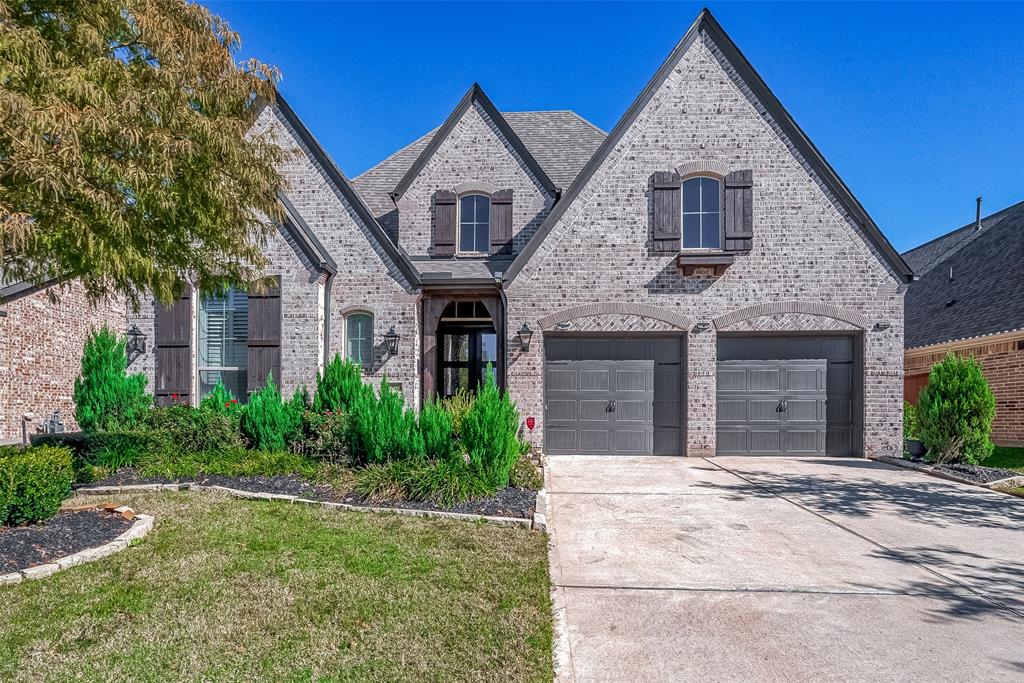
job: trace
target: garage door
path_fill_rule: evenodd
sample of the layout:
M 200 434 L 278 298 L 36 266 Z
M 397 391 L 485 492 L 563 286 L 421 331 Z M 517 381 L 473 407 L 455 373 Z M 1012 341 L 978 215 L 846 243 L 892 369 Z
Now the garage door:
M 554 454 L 679 454 L 681 446 L 682 430 L 682 344 L 680 338 L 592 338 L 548 337 L 545 341 L 545 453 Z
M 719 340 L 717 379 L 717 450 L 718 454 L 771 455 L 853 455 L 859 442 L 855 408 L 859 391 L 856 368 L 855 338 L 842 336 L 814 337 L 724 337 Z

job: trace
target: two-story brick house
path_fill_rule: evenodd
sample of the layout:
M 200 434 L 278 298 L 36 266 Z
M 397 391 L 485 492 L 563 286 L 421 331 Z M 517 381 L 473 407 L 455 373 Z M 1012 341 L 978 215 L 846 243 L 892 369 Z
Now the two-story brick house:
M 220 378 L 242 395 L 273 372 L 286 392 L 313 379 L 327 357 L 337 351 L 359 363 L 373 382 L 387 376 L 414 404 L 476 385 L 490 365 L 533 427 L 523 434 L 548 453 L 763 454 L 892 454 L 900 451 L 904 290 L 912 272 L 711 15 L 704 10 L 613 130 L 607 134 L 570 112 L 501 112 L 475 84 L 443 124 L 351 181 L 343 176 L 283 99 L 265 109 L 255 126 L 296 152 L 283 163 L 285 222 L 267 248 L 274 285 L 258 293 L 206 296 L 191 290 L 172 308 L 153 306 L 133 319 L 153 339 L 144 363 L 160 400 L 194 401 Z

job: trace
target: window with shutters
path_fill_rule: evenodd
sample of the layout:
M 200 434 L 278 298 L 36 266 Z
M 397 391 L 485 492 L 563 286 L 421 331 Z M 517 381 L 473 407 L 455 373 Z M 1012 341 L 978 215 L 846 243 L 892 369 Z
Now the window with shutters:
M 682 248 L 687 249 L 709 249 L 716 250 L 721 248 L 721 222 L 720 218 L 721 184 L 717 178 L 699 176 L 686 179 L 682 184 Z
M 490 249 L 490 199 L 487 195 L 475 194 L 469 194 L 461 197 L 459 203 L 459 252 L 471 254 L 487 254 Z
M 373 359 L 373 316 L 368 313 L 354 313 L 346 316 L 346 357 L 365 369 L 371 368 Z
M 249 329 L 248 318 L 248 297 L 245 291 L 230 289 L 221 293 L 204 295 L 200 302 L 198 333 L 198 369 L 200 397 L 210 393 L 219 381 L 242 403 L 247 398 L 248 338 Z

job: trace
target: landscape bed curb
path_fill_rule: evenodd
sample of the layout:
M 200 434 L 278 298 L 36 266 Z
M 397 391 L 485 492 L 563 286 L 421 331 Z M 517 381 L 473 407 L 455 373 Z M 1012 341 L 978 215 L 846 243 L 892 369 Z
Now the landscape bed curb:
M 298 504 L 317 506 L 354 512 L 389 513 L 410 516 L 480 522 L 502 526 L 526 528 L 537 528 L 543 530 L 543 526 L 538 527 L 536 512 L 532 519 L 494 516 L 431 510 L 425 510 L 379 506 L 367 506 L 345 503 L 311 500 L 292 495 L 245 491 L 217 485 L 203 485 L 192 482 L 182 482 L 166 484 L 138 484 L 115 486 L 80 487 L 75 489 L 75 494 L 88 495 L 105 495 L 127 493 L 197 491 L 217 491 L 239 499 L 256 500 L 268 500 Z M 540 522 L 543 524 L 543 513 Z
M 0 575 L 0 585 L 19 583 L 24 580 L 41 579 L 75 566 L 99 560 L 126 549 L 135 541 L 144 537 L 153 529 L 154 519 L 151 515 L 136 514 L 130 507 L 119 507 L 112 510 L 133 520 L 132 526 L 113 540 L 105 544 L 77 552 L 44 564 L 37 565 L 14 572 Z
M 921 463 L 916 463 L 905 459 L 888 456 L 879 456 L 877 460 L 884 463 L 921 472 L 935 477 L 991 490 L 998 490 L 1003 487 L 1024 486 L 1024 475 L 1013 476 L 986 483 L 982 483 L 940 471 L 929 465 Z

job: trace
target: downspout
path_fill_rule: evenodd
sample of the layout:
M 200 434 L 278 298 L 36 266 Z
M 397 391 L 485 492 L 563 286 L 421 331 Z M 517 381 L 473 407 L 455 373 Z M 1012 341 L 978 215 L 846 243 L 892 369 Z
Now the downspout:
M 499 297 L 501 304 L 501 319 L 499 323 L 500 331 L 499 339 L 500 349 L 499 351 L 502 362 L 501 372 L 499 374 L 500 384 L 499 388 L 503 391 L 507 391 L 507 377 L 509 361 L 507 350 L 507 323 L 508 315 L 507 298 L 503 283 L 503 273 L 499 273 L 494 276 L 498 286 Z
M 330 323 L 331 297 L 331 293 L 334 277 L 330 272 L 327 272 L 327 276 L 324 288 L 324 323 L 323 360 L 325 367 L 330 361 Z

